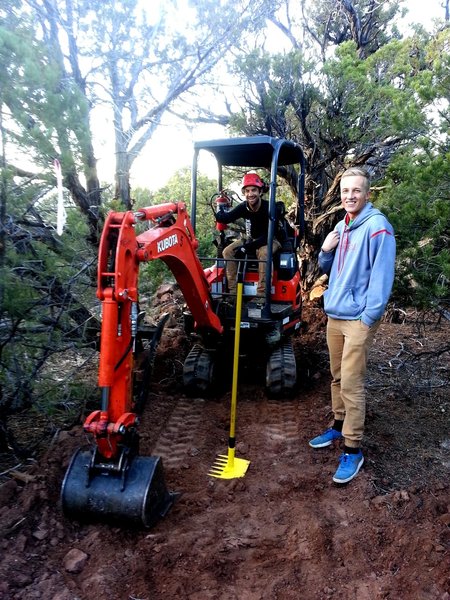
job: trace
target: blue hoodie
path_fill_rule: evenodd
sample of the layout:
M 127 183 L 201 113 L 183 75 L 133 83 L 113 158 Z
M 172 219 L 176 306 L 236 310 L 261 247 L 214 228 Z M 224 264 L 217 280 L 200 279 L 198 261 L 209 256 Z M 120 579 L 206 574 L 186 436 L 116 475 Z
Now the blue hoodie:
M 323 272 L 329 274 L 329 285 L 324 294 L 324 308 L 327 315 L 333 318 L 343 320 L 360 320 L 369 327 L 381 318 L 389 298 L 394 278 L 396 247 L 393 228 L 384 215 L 370 203 L 367 203 L 349 227 L 349 214 L 334 227 L 340 234 L 339 244 L 332 252 L 319 252 L 319 264 Z

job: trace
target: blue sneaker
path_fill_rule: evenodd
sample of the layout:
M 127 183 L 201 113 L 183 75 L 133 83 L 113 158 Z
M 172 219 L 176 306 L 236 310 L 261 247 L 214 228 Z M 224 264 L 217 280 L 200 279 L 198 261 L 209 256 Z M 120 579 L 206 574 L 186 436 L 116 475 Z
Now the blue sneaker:
M 360 469 L 364 462 L 364 457 L 361 451 L 356 454 L 349 454 L 345 453 L 341 455 L 340 460 L 339 466 L 333 478 L 334 482 L 343 484 L 348 482 L 352 480 L 358 473 Z
M 338 440 L 343 439 L 342 433 L 332 428 L 329 428 L 322 434 L 316 437 L 309 441 L 309 445 L 313 448 L 322 448 L 331 445 L 334 440 Z

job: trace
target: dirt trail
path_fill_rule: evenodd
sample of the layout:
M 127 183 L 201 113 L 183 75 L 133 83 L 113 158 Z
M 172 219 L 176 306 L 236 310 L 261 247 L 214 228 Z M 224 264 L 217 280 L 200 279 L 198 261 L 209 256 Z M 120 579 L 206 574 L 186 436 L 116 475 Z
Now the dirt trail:
M 156 379 L 142 423 L 142 453 L 162 456 L 167 487 L 181 495 L 166 517 L 149 531 L 129 531 L 102 525 L 72 523 L 62 517 L 59 505 L 59 490 L 64 471 L 74 449 L 85 442 L 79 429 L 62 433 L 39 463 L 26 473 L 34 478 L 28 483 L 5 477 L 0 488 L 0 549 L 0 598 L 7 600 L 133 600 L 185 599 L 194 600 L 317 600 L 321 599 L 364 600 L 388 599 L 450 600 L 450 447 L 448 387 L 438 386 L 413 399 L 406 385 L 399 385 L 399 371 L 388 376 L 389 360 L 398 355 L 399 343 L 414 348 L 414 330 L 404 325 L 383 324 L 371 357 L 367 438 L 365 445 L 366 464 L 356 479 L 345 487 L 331 483 L 341 450 L 340 446 L 313 451 L 306 442 L 326 425 L 330 417 L 328 369 L 323 327 L 314 327 L 311 320 L 309 330 L 295 343 L 302 383 L 294 399 L 267 400 L 260 384 L 243 378 L 238 394 L 236 455 L 251 461 L 244 478 L 228 481 L 207 476 L 217 454 L 226 452 L 229 422 L 230 391 L 216 398 L 188 398 L 183 394 L 173 361 L 179 350 L 173 340 L 161 346 L 156 363 Z M 419 337 L 425 351 L 448 339 L 449 327 L 443 324 L 428 337 Z M 436 373 L 448 378 L 449 352 L 433 362 Z M 407 430 L 415 420 L 415 436 L 411 445 Z

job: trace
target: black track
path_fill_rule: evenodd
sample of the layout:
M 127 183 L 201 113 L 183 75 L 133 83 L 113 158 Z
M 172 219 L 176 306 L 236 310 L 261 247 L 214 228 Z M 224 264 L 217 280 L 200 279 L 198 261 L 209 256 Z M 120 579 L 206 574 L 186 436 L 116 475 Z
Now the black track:
M 291 339 L 288 339 L 272 352 L 267 362 L 266 373 L 266 383 L 267 393 L 272 397 L 288 396 L 292 394 L 297 380 L 295 356 Z
M 186 389 L 190 394 L 197 393 L 206 393 L 211 390 L 214 376 L 214 357 L 211 352 L 197 344 L 193 346 L 186 359 L 183 368 L 183 382 Z

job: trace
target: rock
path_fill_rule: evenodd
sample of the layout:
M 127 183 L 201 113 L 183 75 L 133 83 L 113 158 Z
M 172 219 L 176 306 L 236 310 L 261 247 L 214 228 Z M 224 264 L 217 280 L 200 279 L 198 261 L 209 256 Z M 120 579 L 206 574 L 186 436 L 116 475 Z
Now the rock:
M 40 541 L 41 541 L 47 538 L 48 536 L 48 531 L 44 529 L 39 529 L 35 531 L 32 534 L 34 538 Z
M 168 284 L 162 284 L 158 289 L 156 293 L 156 297 L 159 298 L 167 294 L 173 294 L 175 286 L 172 284 L 166 283 Z
M 4 594 L 6 599 L 6 595 L 9 589 L 9 586 L 7 582 L 5 581 L 0 581 L 0 597 L 3 597 Z
M 10 503 L 10 502 L 14 497 L 16 493 L 18 486 L 17 481 L 10 479 L 0 486 L 0 506 L 5 506 Z
M 16 573 L 14 577 L 14 585 L 21 588 L 26 586 L 32 583 L 33 579 L 31 575 L 27 573 Z
M 239 454 L 243 455 L 247 454 L 248 450 L 248 446 L 246 443 L 242 442 L 238 442 L 236 445 L 236 450 Z
M 63 562 L 65 570 L 68 572 L 77 574 L 82 571 L 88 559 L 88 555 L 84 552 L 78 549 L 74 548 L 68 552 L 64 558 Z
M 21 534 L 17 536 L 16 543 L 16 548 L 18 551 L 22 553 L 24 551 L 27 544 L 27 538 L 25 535 Z
M 439 519 L 444 525 L 449 526 L 450 526 L 450 513 L 446 513 L 446 514 L 440 516 Z
M 72 593 L 67 589 L 64 589 L 66 590 L 58 591 L 52 598 L 52 600 L 78 600 L 78 597 L 74 597 Z
M 380 509 L 386 504 L 386 500 L 385 496 L 380 495 L 375 497 L 371 500 L 371 503 L 375 508 Z

